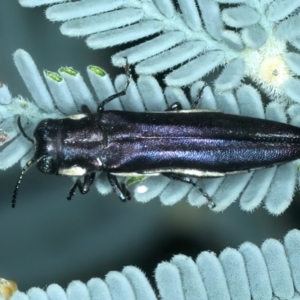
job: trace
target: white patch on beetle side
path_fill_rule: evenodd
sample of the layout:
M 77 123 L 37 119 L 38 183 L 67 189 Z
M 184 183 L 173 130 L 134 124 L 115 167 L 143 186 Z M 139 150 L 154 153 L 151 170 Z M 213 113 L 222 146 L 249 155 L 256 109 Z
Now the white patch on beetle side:
M 75 165 L 69 168 L 63 169 L 59 169 L 58 173 L 59 175 L 68 176 L 82 176 L 86 174 L 86 169 Z
M 96 158 L 97 164 L 99 167 L 103 165 L 99 157 Z
M 74 120 L 79 120 L 88 116 L 85 114 L 77 114 L 75 115 L 71 115 L 66 117 Z
M 218 172 L 214 172 L 202 170 L 192 169 L 171 169 L 173 170 L 164 171 L 162 172 L 171 173 L 175 173 L 177 174 L 190 176 L 197 177 L 222 177 L 226 175 L 225 173 Z
M 226 175 L 226 173 L 216 172 L 207 171 L 203 170 L 189 169 L 156 169 L 158 170 L 149 171 L 145 171 L 138 173 L 111 173 L 118 176 L 124 176 L 129 177 L 145 175 L 148 176 L 157 176 L 162 174 L 160 173 L 175 173 L 181 175 L 191 176 L 196 177 L 222 177 Z
M 148 111 L 144 113 L 151 113 L 160 114 L 158 113 L 165 114 L 172 114 L 172 113 L 176 114 L 180 114 L 197 113 L 223 113 L 223 112 L 219 110 L 201 109 L 191 109 L 187 110 L 182 110 L 164 111 Z
M 141 176 L 143 175 L 148 177 L 149 176 L 158 176 L 163 174 L 161 173 L 174 173 L 179 175 L 195 177 L 201 178 L 210 177 L 223 177 L 227 175 L 231 175 L 248 173 L 257 170 L 267 168 L 267 167 L 257 167 L 259 168 L 254 168 L 243 170 L 234 171 L 222 172 L 212 171 L 193 169 L 175 169 L 177 168 L 172 169 L 166 168 L 164 169 L 146 170 L 142 172 L 122 173 L 117 173 L 112 172 L 111 174 L 118 176 L 131 177 Z M 268 166 L 268 167 L 272 167 L 281 164 L 273 164 L 275 165 Z
M 181 113 L 185 114 L 190 113 L 222 113 L 222 112 L 218 110 L 202 109 L 192 109 L 188 110 L 184 110 L 172 111 L 167 111 L 167 113 Z
M 152 176 L 156 176 L 160 175 L 160 173 L 154 172 L 149 173 L 145 172 L 144 174 L 144 172 L 138 173 L 134 172 L 130 173 L 115 173 L 113 172 L 110 174 L 118 176 L 130 177 L 134 177 L 143 175 Z
M 177 169 L 165 171 L 165 170 L 161 172 L 169 173 L 173 173 L 195 177 L 223 177 L 227 175 L 231 175 L 248 173 L 256 170 L 265 168 L 267 167 L 258 167 L 260 168 L 255 168 L 243 170 L 234 171 L 222 172 L 205 171 L 201 170 L 187 169 Z

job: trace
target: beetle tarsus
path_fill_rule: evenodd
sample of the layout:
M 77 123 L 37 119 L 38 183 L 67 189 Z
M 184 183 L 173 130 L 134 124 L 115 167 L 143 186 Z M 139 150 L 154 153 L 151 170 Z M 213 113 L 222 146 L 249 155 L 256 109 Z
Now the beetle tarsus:
M 163 175 L 171 179 L 180 181 L 185 183 L 189 183 L 190 184 L 199 190 L 203 196 L 207 199 L 207 204 L 210 209 L 212 209 L 216 207 L 216 205 L 213 201 L 211 197 L 201 188 L 196 184 L 193 182 L 191 178 L 186 177 L 173 173 L 160 173 Z
M 124 183 L 123 183 L 120 185 L 115 175 L 110 174 L 112 173 L 107 173 L 107 177 L 110 184 L 113 190 L 118 197 L 119 197 L 121 201 L 125 202 L 131 199 L 131 197 L 130 193 L 126 187 Z
M 77 187 L 81 194 L 85 194 L 89 192 L 90 187 L 93 183 L 95 178 L 95 172 L 92 173 L 84 176 L 84 179 L 83 184 L 80 179 L 77 179 L 75 183 L 71 188 L 67 197 L 68 200 L 71 200 L 75 193 Z

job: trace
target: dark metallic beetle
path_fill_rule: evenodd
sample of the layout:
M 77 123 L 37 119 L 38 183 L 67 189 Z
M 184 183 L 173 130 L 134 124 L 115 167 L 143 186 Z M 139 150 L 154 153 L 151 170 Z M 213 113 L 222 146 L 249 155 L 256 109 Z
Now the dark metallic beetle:
M 148 176 L 161 174 L 168 177 L 189 183 L 198 188 L 210 202 L 211 206 L 214 205 L 210 197 L 188 177 L 218 177 L 230 174 L 240 173 L 255 169 L 268 167 L 300 158 L 300 128 L 273 121 L 195 109 L 182 111 L 179 103 L 174 103 L 170 108 L 163 112 L 152 112 L 104 111 L 104 106 L 114 99 L 125 94 L 129 83 L 129 76 L 125 90 L 108 98 L 99 105 L 97 113 L 92 114 L 83 106 L 83 113 L 61 119 L 47 119 L 40 122 L 34 132 L 35 154 L 33 158 L 27 162 L 22 171 L 13 195 L 12 206 L 15 207 L 17 192 L 23 175 L 33 163 L 37 162 L 37 168 L 44 173 L 68 176 L 84 176 L 83 183 L 79 178 L 71 189 L 67 198 L 71 199 L 77 187 L 82 194 L 87 193 L 94 180 L 96 171 L 105 171 L 112 188 L 119 198 L 124 201 L 130 199 L 130 195 L 124 184 L 119 184 L 115 175 L 127 176 L 144 175 Z M 32 141 L 22 129 L 19 118 L 18 123 L 22 134 Z

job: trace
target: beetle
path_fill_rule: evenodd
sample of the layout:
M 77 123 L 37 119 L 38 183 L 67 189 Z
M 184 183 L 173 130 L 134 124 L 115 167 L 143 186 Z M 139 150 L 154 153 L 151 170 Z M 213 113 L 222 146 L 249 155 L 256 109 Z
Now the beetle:
M 60 119 L 45 119 L 38 124 L 34 132 L 34 140 L 27 136 L 18 117 L 18 126 L 23 135 L 35 144 L 35 155 L 24 165 L 14 191 L 12 201 L 12 208 L 16 203 L 17 192 L 24 174 L 32 164 L 36 163 L 39 170 L 44 173 L 68 176 L 84 177 L 83 181 L 79 178 L 71 188 L 67 197 L 70 201 L 77 188 L 82 195 L 88 192 L 95 178 L 95 173 L 99 171 L 105 171 L 109 182 L 113 190 L 122 201 L 130 200 L 130 194 L 125 185 L 119 183 L 116 176 L 129 176 L 144 175 L 149 176 L 162 175 L 191 184 L 199 190 L 207 199 L 210 207 L 214 207 L 214 203 L 209 195 L 194 183 L 190 177 L 222 177 L 227 175 L 246 172 L 261 168 L 266 168 L 300 158 L 300 128 L 291 125 L 268 120 L 236 115 L 227 114 L 220 112 L 194 109 L 201 95 L 202 89 L 191 110 L 182 110 L 180 103 L 174 103 L 164 112 L 136 112 L 112 110 L 104 110 L 106 104 L 118 97 L 125 95 L 130 81 L 129 67 L 126 63 L 127 82 L 124 90 L 109 97 L 99 105 L 96 113 L 91 113 L 86 106 L 82 106 L 82 113 Z

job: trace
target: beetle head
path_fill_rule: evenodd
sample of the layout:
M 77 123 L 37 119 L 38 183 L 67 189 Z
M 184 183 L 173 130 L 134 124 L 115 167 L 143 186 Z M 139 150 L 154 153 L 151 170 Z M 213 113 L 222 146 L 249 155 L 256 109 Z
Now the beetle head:
M 17 183 L 15 187 L 12 199 L 12 207 L 15 207 L 16 203 L 17 194 L 24 174 L 36 161 L 37 167 L 41 172 L 49 174 L 57 174 L 58 167 L 57 166 L 57 159 L 56 144 L 58 131 L 57 129 L 58 125 L 57 120 L 53 120 L 49 119 L 41 121 L 37 126 L 34 132 L 34 139 L 30 138 L 25 132 L 21 124 L 20 117 L 18 117 L 18 126 L 20 131 L 24 137 L 30 141 L 35 144 L 35 148 L 36 150 L 33 158 L 28 161 L 22 169 Z
M 34 157 L 37 162 L 37 167 L 41 172 L 49 174 L 57 174 L 58 167 L 57 156 L 57 136 L 59 132 L 58 127 L 58 120 L 47 119 L 40 122 L 37 126 L 34 132 L 35 149 L 36 149 Z

